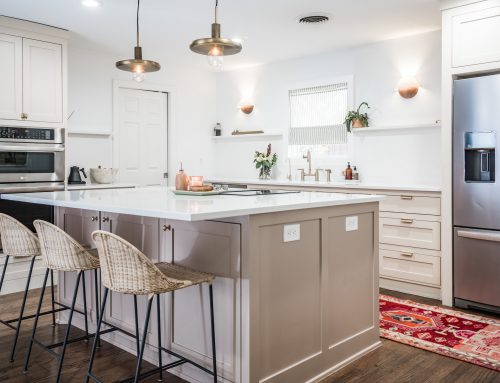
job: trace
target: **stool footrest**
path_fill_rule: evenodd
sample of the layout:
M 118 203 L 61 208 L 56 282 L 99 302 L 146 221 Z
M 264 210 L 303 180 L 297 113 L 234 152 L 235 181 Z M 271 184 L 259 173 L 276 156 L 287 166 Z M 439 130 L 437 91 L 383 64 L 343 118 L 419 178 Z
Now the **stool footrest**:
M 172 368 L 179 366 L 188 362 L 188 361 L 184 359 L 184 360 L 175 361 L 161 367 L 155 368 L 143 373 L 139 375 L 139 379 L 141 380 L 149 377 L 159 373 L 161 371 L 165 371 Z M 131 377 L 119 381 L 119 383 L 130 383 L 134 381 L 135 377 Z

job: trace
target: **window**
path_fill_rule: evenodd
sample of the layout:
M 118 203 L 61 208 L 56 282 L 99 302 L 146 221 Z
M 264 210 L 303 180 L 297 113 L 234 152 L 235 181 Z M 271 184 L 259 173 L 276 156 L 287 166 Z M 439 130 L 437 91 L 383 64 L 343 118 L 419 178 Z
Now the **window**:
M 289 94 L 290 108 L 290 121 L 288 155 L 292 158 L 301 157 L 309 148 L 316 157 L 331 157 L 347 155 L 348 146 L 347 133 L 344 121 L 349 106 L 350 86 L 349 81 L 340 81 L 333 84 L 290 90 Z

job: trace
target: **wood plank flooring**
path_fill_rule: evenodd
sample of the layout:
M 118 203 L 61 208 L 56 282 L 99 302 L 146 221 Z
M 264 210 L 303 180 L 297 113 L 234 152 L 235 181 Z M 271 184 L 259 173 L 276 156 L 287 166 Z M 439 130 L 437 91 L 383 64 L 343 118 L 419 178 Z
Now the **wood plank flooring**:
M 387 340 L 382 339 L 383 346 L 320 382 L 323 383 L 454 383 L 500 383 L 500 373 L 484 368 Z M 57 361 L 47 353 L 35 346 L 33 350 L 30 367 L 28 374 L 22 374 L 26 346 L 30 333 L 32 321 L 23 322 L 16 361 L 9 364 L 10 349 L 13 331 L 0 324 L 0 383 L 53 383 L 57 367 Z M 95 363 L 95 372 L 106 382 L 112 382 L 132 374 L 136 362 L 133 356 L 107 343 L 103 343 Z M 85 374 L 91 343 L 78 342 L 68 347 L 62 378 L 63 383 L 82 382 Z M 65 326 L 51 327 L 50 316 L 46 316 L 40 321 L 39 332 L 41 340 L 51 342 L 62 338 Z M 2 318 L 10 318 L 18 314 L 18 305 L 22 294 L 13 294 L 0 297 L 0 314 Z M 383 293 L 432 305 L 438 305 L 438 301 L 394 292 L 382 291 Z M 31 292 L 26 312 L 34 312 L 40 290 L 35 290 Z M 167 373 L 164 383 L 185 383 L 185 381 Z M 74 329 L 74 337 L 82 334 L 80 330 Z M 153 377 L 145 382 L 157 382 L 157 377 Z M 145 368 L 152 367 L 144 362 Z

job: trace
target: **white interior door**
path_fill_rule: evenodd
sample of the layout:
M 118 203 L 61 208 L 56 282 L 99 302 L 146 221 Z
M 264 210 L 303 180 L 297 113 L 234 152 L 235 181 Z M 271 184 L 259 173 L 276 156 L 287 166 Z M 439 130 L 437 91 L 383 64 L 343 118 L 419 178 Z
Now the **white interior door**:
M 0 119 L 21 119 L 22 107 L 22 38 L 4 34 L 0 34 L 0 61 L 1 65 L 0 76 Z
M 118 131 L 114 132 L 115 148 L 118 152 L 114 158 L 118 158 L 119 176 L 120 182 L 137 184 L 141 186 L 158 185 L 165 185 L 167 180 L 164 175 L 167 170 L 167 113 L 168 97 L 167 93 L 126 88 L 119 88 L 118 101 Z
M 27 115 L 27 120 L 31 121 L 61 123 L 63 118 L 62 113 L 63 106 L 62 85 L 62 45 L 29 39 L 23 39 L 23 107 L 24 111 Z

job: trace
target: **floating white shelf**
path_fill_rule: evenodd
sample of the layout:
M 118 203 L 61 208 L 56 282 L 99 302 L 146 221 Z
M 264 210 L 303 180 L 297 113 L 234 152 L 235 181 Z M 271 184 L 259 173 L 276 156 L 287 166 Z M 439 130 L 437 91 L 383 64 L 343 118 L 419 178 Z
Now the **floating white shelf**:
M 73 136 L 81 135 L 85 135 L 104 136 L 111 136 L 113 132 L 109 131 L 102 131 L 82 130 L 72 131 L 68 130 L 68 135 Z
M 429 129 L 433 129 L 440 128 L 440 123 L 429 123 L 427 124 L 419 124 L 405 125 L 383 126 L 372 126 L 364 128 L 353 128 L 352 131 L 355 134 L 361 134 L 375 132 L 390 131 L 407 130 L 414 129 L 412 130 Z
M 253 141 L 263 139 L 281 139 L 284 133 L 278 132 L 267 132 L 269 133 L 253 134 L 234 135 L 218 136 L 212 136 L 212 140 L 217 141 Z

